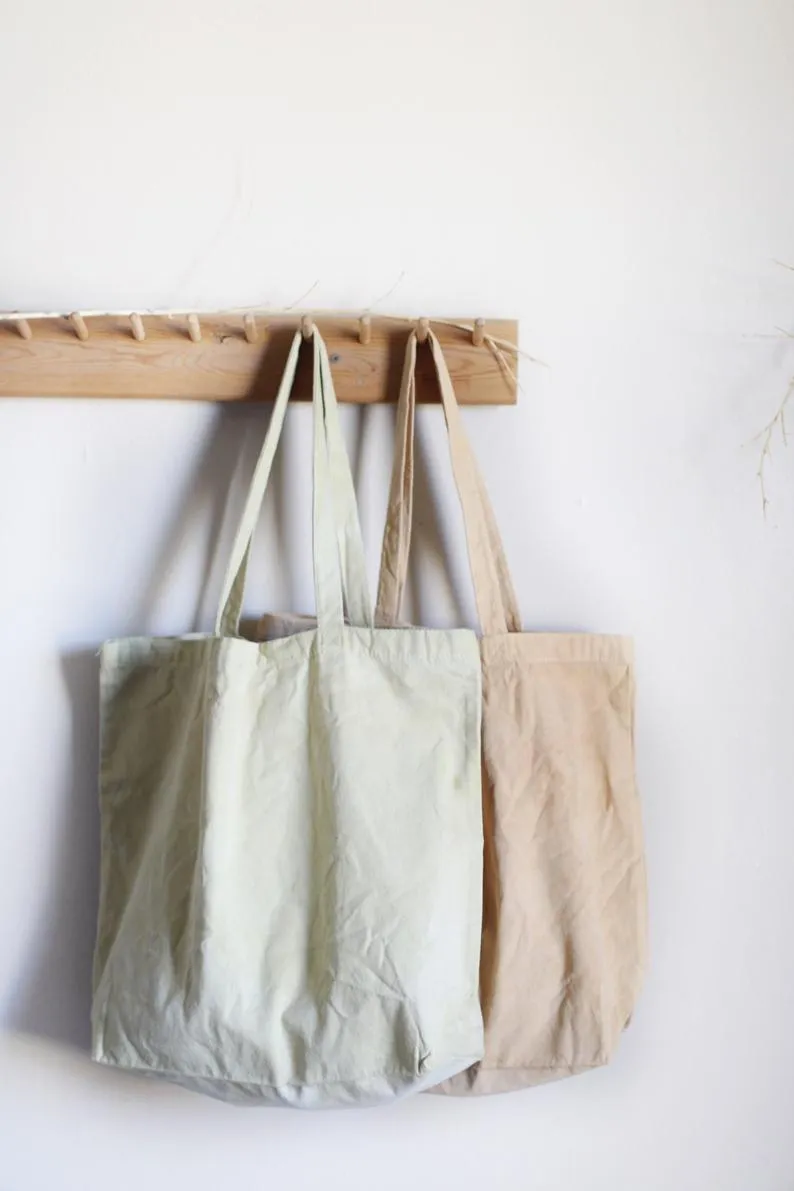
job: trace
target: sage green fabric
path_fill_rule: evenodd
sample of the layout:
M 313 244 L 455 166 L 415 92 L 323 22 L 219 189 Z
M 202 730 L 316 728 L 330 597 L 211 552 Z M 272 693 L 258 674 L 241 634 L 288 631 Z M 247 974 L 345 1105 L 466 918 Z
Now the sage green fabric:
M 162 639 L 135 638 L 107 642 L 101 651 L 101 898 L 94 978 L 93 1055 L 100 1062 L 168 1078 L 199 1091 L 239 1102 L 316 1106 L 377 1103 L 426 1088 L 467 1067 L 483 1054 L 483 1027 L 478 995 L 483 847 L 480 772 L 480 660 L 476 636 L 467 630 L 373 629 L 352 482 L 342 440 L 325 344 L 314 332 L 314 563 L 317 627 L 284 640 L 251 643 L 238 634 L 249 546 L 282 428 L 302 339 L 295 337 L 231 558 L 214 634 Z
M 634 1009 L 643 976 L 646 952 L 646 878 L 640 807 L 634 775 L 634 672 L 632 643 L 628 638 L 601 634 L 524 632 L 505 553 L 485 484 L 464 429 L 441 346 L 431 330 L 428 337 L 449 438 L 450 456 L 463 514 L 475 596 L 482 631 L 483 715 L 484 893 L 480 990 L 485 1024 L 485 1051 L 482 1060 L 430 1090 L 455 1095 L 507 1092 L 589 1070 L 610 1060 Z M 396 425 L 396 446 L 384 536 L 375 619 L 379 626 L 398 626 L 406 579 L 413 518 L 414 452 L 417 344 L 414 332 L 408 338 Z M 283 638 L 312 626 L 311 618 L 288 613 L 262 616 L 256 632 L 260 640 Z

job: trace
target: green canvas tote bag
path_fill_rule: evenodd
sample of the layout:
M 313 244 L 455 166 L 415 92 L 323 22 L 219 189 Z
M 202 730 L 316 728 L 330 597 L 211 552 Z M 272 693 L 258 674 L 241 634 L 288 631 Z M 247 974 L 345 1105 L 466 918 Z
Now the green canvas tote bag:
M 469 630 L 378 629 L 372 623 L 358 519 L 325 345 L 313 332 L 313 551 L 317 625 L 287 639 L 255 643 L 239 636 L 239 621 L 249 547 L 281 432 L 302 340 L 296 333 L 233 549 L 213 634 L 108 641 L 101 650 L 101 891 L 92 1016 L 94 1058 L 102 1063 L 162 1077 L 226 1100 L 305 1107 L 374 1104 L 422 1090 L 470 1066 L 483 1054 L 483 1028 L 478 996 L 483 849 L 480 770 L 481 679 L 478 640 Z

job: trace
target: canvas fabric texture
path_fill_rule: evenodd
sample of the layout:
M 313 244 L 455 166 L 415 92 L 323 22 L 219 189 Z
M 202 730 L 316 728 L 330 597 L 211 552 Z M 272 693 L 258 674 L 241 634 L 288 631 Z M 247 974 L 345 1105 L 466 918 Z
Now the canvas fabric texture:
M 478 991 L 483 849 L 480 779 L 481 677 L 477 637 L 470 631 L 373 628 L 353 486 L 341 435 L 327 351 L 314 331 L 314 468 L 313 539 L 317 625 L 284 639 L 257 643 L 240 637 L 239 624 L 249 549 L 285 416 L 301 343 L 300 332 L 294 340 L 230 559 L 213 634 L 108 641 L 101 650 L 101 896 L 94 970 L 93 1057 L 99 1062 L 164 1078 L 233 1102 L 314 1107 L 377 1104 L 421 1090 L 469 1066 L 483 1054 L 483 1027 Z
M 482 632 L 484 879 L 480 989 L 485 1028 L 484 1058 L 431 1090 L 454 1095 L 513 1091 L 591 1069 L 609 1061 L 632 1014 L 647 960 L 646 879 L 640 805 L 635 784 L 633 647 L 630 638 L 609 635 L 524 632 L 493 509 L 464 428 L 440 344 L 431 331 L 429 338 L 447 424 L 453 473 L 461 502 L 477 607 Z M 382 551 L 376 618 L 377 624 L 397 626 L 406 579 L 413 517 L 416 335 L 408 340 L 397 418 L 396 447 Z M 306 617 L 272 613 L 259 621 L 258 636 L 286 635 L 311 622 Z

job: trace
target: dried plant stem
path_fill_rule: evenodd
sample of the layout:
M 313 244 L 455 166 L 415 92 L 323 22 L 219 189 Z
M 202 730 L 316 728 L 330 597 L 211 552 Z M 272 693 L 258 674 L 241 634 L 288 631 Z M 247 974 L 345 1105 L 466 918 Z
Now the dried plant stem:
M 767 463 L 771 458 L 771 450 L 774 433 L 779 424 L 783 444 L 788 445 L 788 438 L 785 418 L 787 405 L 794 392 L 794 376 L 789 382 L 786 392 L 774 416 L 754 440 L 762 442 L 761 454 L 757 474 L 761 491 L 763 515 L 765 519 L 769 502 L 766 491 L 765 480 L 765 468 Z M 784 337 L 794 339 L 794 333 L 782 327 L 775 327 L 777 334 Z M 794 265 L 776 259 L 775 264 L 790 271 L 794 271 Z
M 784 445 L 788 444 L 786 421 L 786 407 L 794 391 L 794 377 L 789 383 L 786 393 L 774 416 L 755 439 L 762 442 L 761 454 L 757 474 L 761 490 L 763 514 L 765 518 L 769 502 L 766 491 L 765 480 L 765 467 L 771 456 L 772 441 L 777 427 L 780 427 L 782 441 Z

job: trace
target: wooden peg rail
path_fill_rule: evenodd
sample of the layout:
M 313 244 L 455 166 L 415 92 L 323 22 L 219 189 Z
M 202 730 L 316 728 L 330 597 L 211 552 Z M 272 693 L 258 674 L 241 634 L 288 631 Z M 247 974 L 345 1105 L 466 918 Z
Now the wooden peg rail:
M 118 398 L 228 401 L 273 399 L 295 329 L 308 326 L 300 315 L 81 315 L 77 313 L 58 318 L 0 321 L 0 397 Z M 339 401 L 360 404 L 397 401 L 405 344 L 412 323 L 373 316 L 343 318 L 318 314 L 314 320 L 327 342 Z M 485 341 L 483 336 L 518 344 L 518 325 L 516 321 L 459 319 L 475 328 L 474 333 L 429 320 L 442 345 L 460 404 L 507 405 L 516 403 L 516 384 Z M 417 398 L 428 402 L 438 399 L 429 350 L 421 347 L 417 365 Z M 300 399 L 311 398 L 309 353 L 303 351 L 294 395 Z M 516 372 L 516 357 L 505 351 L 511 370 Z M 419 336 L 425 331 L 425 320 L 420 320 Z

